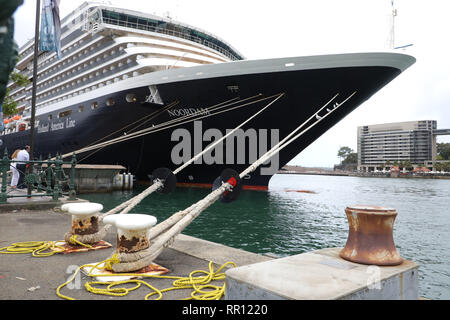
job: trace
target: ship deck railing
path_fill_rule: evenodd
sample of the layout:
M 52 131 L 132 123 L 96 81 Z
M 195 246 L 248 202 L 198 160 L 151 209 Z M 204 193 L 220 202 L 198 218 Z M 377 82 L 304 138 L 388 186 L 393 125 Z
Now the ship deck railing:
M 206 46 L 214 50 L 219 52 L 227 57 L 232 60 L 239 60 L 239 58 L 232 54 L 228 51 L 221 47 L 205 39 L 180 32 L 173 30 L 157 27 L 152 26 L 145 24 L 130 22 L 126 22 L 118 19 L 103 17 L 103 23 L 117 26 L 147 31 L 165 34 L 188 40 L 193 41 Z

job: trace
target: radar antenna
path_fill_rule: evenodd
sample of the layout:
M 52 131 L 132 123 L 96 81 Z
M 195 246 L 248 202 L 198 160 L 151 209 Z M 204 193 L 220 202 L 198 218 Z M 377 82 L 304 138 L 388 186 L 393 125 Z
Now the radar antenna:
M 413 44 L 409 44 L 400 46 L 395 46 L 395 20 L 397 16 L 398 15 L 397 10 L 394 5 L 394 0 L 391 0 L 391 9 L 392 7 L 391 13 L 392 11 L 391 20 L 391 27 L 389 41 L 389 48 L 393 50 L 399 49 L 403 49 L 404 50 L 409 47 L 413 46 Z

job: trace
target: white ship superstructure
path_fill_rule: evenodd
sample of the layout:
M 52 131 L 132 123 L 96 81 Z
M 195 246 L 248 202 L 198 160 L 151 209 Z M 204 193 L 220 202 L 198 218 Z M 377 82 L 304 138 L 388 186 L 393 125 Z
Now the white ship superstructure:
M 76 154 L 79 163 L 98 164 L 121 164 L 140 179 L 146 180 L 156 167 L 174 169 L 208 146 L 211 141 L 223 137 L 227 131 L 250 119 L 236 137 L 230 137 L 204 157 L 184 169 L 176 177 L 178 182 L 205 185 L 211 184 L 226 167 L 240 172 L 256 160 L 259 154 L 290 134 L 301 124 L 306 125 L 312 118 L 320 122 L 276 155 L 276 159 L 244 178 L 244 186 L 267 187 L 270 177 L 320 136 L 414 63 L 414 57 L 395 53 L 361 53 L 251 60 L 245 60 L 238 51 L 221 39 L 205 31 L 170 19 L 93 2 L 86 2 L 62 21 L 62 59 L 52 52 L 40 53 L 38 61 L 36 116 L 33 156 L 45 158 L 56 153 L 68 155 Z M 18 104 L 20 114 L 7 120 L 6 129 L 0 136 L 0 155 L 7 149 L 9 154 L 29 143 L 32 85 L 25 88 L 9 82 L 10 95 Z M 16 71 L 32 78 L 34 38 L 21 48 Z M 325 119 L 325 114 L 333 112 Z
M 51 106 L 74 97 L 79 97 L 81 102 L 84 94 L 120 81 L 131 81 L 135 77 L 149 72 L 225 62 L 243 59 L 242 55 L 224 41 L 207 32 L 171 19 L 109 6 L 103 3 L 87 2 L 61 21 L 62 36 L 61 38 L 62 56 L 60 60 L 54 52 L 39 53 L 38 70 L 36 112 L 38 125 L 40 111 L 44 106 L 47 113 Z M 5 135 L 19 130 L 29 130 L 32 86 L 22 87 L 11 81 L 8 86 L 11 98 L 18 103 L 18 110 L 25 116 L 19 120 L 12 120 L 7 126 Z M 34 40 L 30 40 L 19 51 L 20 59 L 16 66 L 16 71 L 30 78 L 32 77 L 34 46 Z

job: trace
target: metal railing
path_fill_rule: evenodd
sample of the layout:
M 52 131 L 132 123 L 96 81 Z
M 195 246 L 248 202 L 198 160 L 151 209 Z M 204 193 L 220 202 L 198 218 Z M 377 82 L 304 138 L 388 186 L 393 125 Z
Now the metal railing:
M 123 21 L 118 19 L 103 17 L 103 23 L 117 26 L 129 28 L 136 29 L 164 34 L 173 36 L 191 41 L 196 42 L 212 49 L 219 52 L 234 61 L 237 60 L 241 60 L 241 58 L 228 50 L 205 39 L 185 33 L 174 30 L 167 29 L 162 27 L 150 26 L 152 25 Z
M 24 173 L 23 184 L 27 186 L 27 193 L 22 194 L 12 193 L 15 189 L 8 189 L 8 173 L 11 169 L 11 164 L 16 163 L 24 164 L 24 161 L 10 160 L 6 148 L 2 159 L 0 157 L 0 184 L 1 188 L 0 197 L 0 204 L 7 202 L 8 198 L 52 197 L 55 202 L 62 196 L 68 196 L 68 200 L 76 200 L 75 181 L 75 168 L 77 160 L 74 153 L 70 162 L 63 162 L 61 156 L 57 155 L 53 161 L 49 156 L 48 160 L 30 161 L 26 162 L 27 168 Z M 63 165 L 70 165 L 70 171 L 69 176 L 64 172 Z

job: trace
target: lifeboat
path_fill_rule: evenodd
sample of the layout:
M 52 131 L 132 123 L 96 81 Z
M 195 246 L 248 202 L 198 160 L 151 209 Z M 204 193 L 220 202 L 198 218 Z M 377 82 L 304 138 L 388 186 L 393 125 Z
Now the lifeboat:
M 16 121 L 11 119 L 7 119 L 10 120 L 6 123 L 5 128 L 10 129 L 15 127 L 16 123 Z
M 24 131 L 26 130 L 27 124 L 23 122 L 22 122 L 18 124 L 18 131 Z

